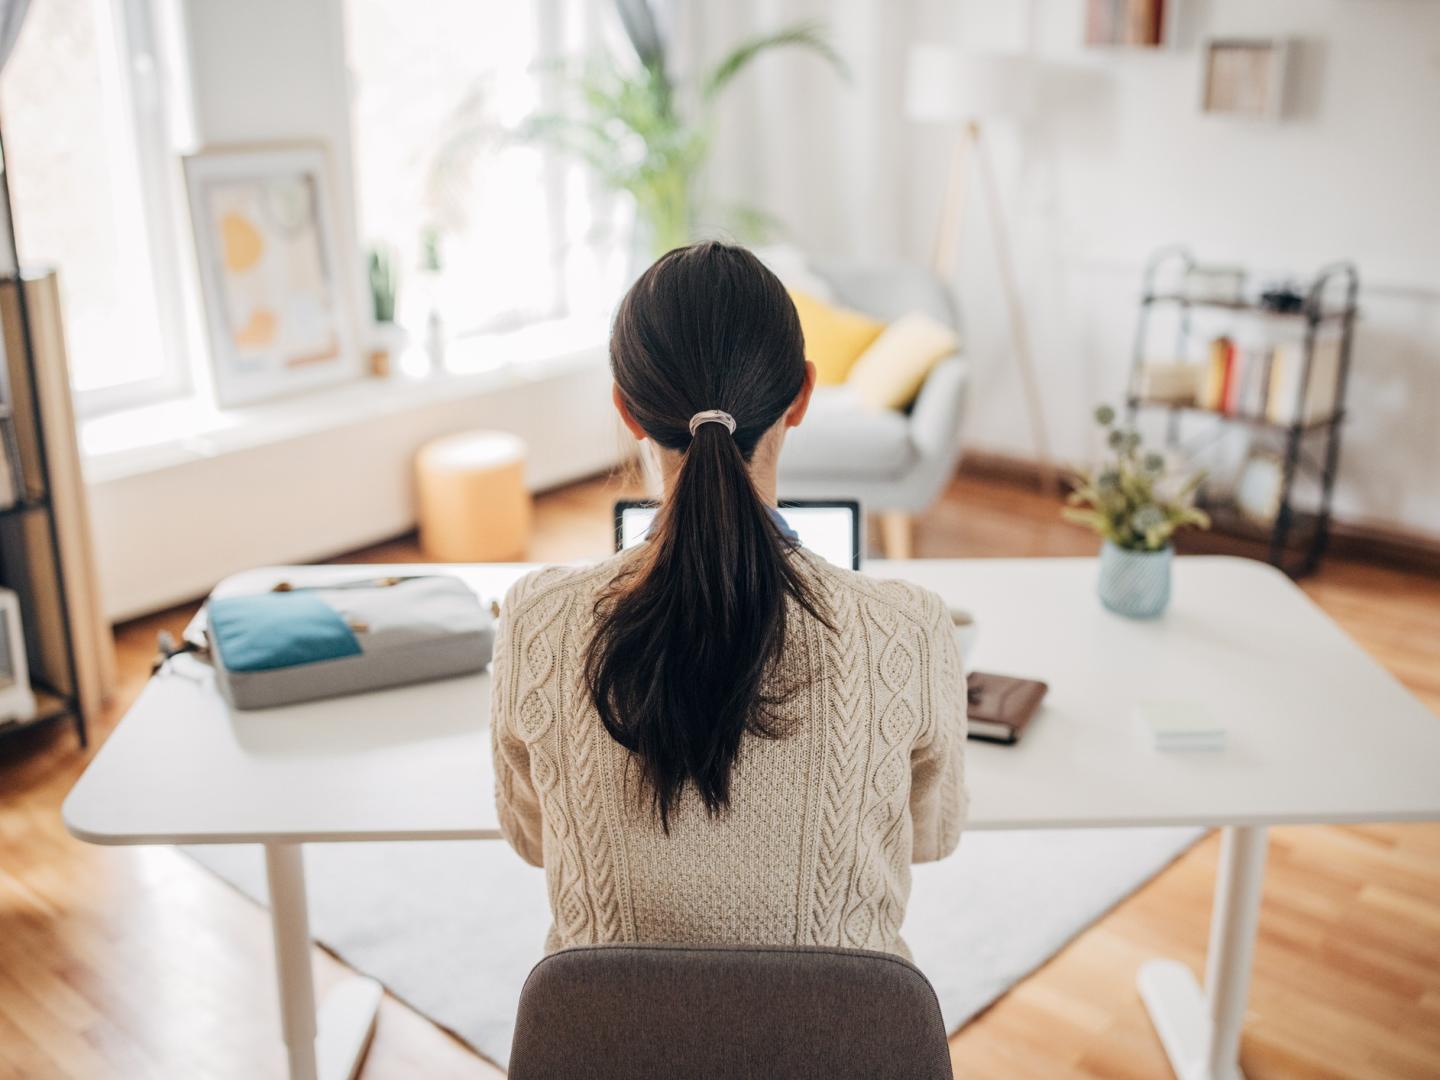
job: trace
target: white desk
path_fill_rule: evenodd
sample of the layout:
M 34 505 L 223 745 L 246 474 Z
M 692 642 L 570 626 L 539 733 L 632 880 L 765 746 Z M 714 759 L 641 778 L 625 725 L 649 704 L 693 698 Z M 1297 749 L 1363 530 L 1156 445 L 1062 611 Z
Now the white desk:
M 971 829 L 1188 825 L 1225 825 L 1204 992 L 1182 964 L 1159 959 L 1142 967 L 1139 986 L 1176 1071 L 1185 1080 L 1238 1078 L 1238 1043 L 1248 989 L 1268 824 L 1440 819 L 1440 721 L 1356 646 L 1285 577 L 1263 564 L 1224 558 L 1177 559 L 1173 608 L 1159 622 L 1133 622 L 1104 611 L 1094 594 L 1094 560 L 931 560 L 871 564 L 870 572 L 916 580 L 973 612 L 981 631 L 974 661 L 984 669 L 1045 677 L 1052 686 L 1043 711 L 1018 748 L 970 744 Z M 488 736 L 488 677 L 479 676 L 276 710 L 232 713 L 214 689 L 204 664 L 180 657 L 171 673 L 153 681 L 99 752 L 64 804 L 65 825 L 80 839 L 100 844 L 263 843 L 266 849 L 286 1045 L 294 1078 L 353 1076 L 367 1044 L 380 992 L 372 980 L 354 979 L 327 1000 L 317 1035 L 300 845 L 306 842 L 498 837 Z M 1130 707 L 1139 698 L 1184 696 L 1205 702 L 1228 724 L 1228 748 L 1220 753 L 1163 754 L 1154 750 L 1131 729 Z M 370 573 L 436 568 L 315 567 L 257 570 L 227 581 L 227 591 L 263 590 L 278 580 L 347 580 Z M 455 567 L 486 599 L 499 595 L 526 566 Z

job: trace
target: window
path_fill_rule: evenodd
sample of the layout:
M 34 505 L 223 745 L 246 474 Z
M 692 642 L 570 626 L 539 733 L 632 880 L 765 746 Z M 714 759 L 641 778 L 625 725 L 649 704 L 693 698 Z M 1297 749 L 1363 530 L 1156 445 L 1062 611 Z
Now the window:
M 586 0 L 344 0 L 354 136 L 350 159 L 361 245 L 391 251 L 400 270 L 398 320 L 417 344 L 439 323 L 447 340 L 473 340 L 478 348 L 448 353 L 467 368 L 470 356 L 517 357 L 593 342 L 621 287 L 629 252 L 619 241 L 628 207 L 600 188 L 577 164 L 515 134 L 523 119 L 543 108 L 550 84 L 545 58 L 586 53 L 602 8 Z M 182 0 L 46 0 L 32 4 L 0 83 L 0 105 L 21 256 L 26 265 L 59 268 L 74 391 L 80 412 L 90 415 L 181 396 L 190 391 L 194 364 L 204 365 L 184 182 L 176 148 L 191 142 Z M 526 345 L 491 350 L 492 336 L 526 328 Z
M 502 0 L 431 0 L 401 4 L 388 0 L 349 0 L 346 7 L 358 213 L 363 244 L 389 250 L 400 269 L 397 320 L 414 338 L 436 311 L 449 338 L 458 339 L 500 333 L 541 322 L 569 320 L 600 326 L 620 288 L 626 253 L 618 243 L 620 206 L 570 161 L 514 134 L 525 118 L 542 109 L 555 56 L 580 54 L 594 33 L 595 5 L 578 0 L 515 3 Z
M 72 381 L 78 409 L 87 414 L 182 393 L 189 381 L 179 356 L 183 336 L 171 243 L 162 215 L 145 214 L 147 185 L 161 180 L 174 161 L 162 157 L 159 170 L 148 150 L 164 151 L 163 121 L 147 2 L 127 0 L 49 0 L 32 4 L 0 81 L 0 98 L 18 245 L 25 267 L 54 266 L 60 273 Z

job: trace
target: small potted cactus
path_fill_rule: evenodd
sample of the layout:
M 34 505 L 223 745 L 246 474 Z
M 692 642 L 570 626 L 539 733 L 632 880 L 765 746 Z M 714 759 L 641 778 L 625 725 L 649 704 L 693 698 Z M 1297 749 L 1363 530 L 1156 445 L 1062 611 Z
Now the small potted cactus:
M 1103 539 L 1098 589 L 1101 602 L 1110 610 L 1134 618 L 1159 617 L 1169 604 L 1173 533 L 1185 527 L 1209 528 L 1209 515 L 1194 505 L 1194 493 L 1204 478 L 1203 471 L 1177 478 L 1163 454 L 1143 451 L 1139 433 L 1117 426 L 1115 409 L 1104 404 L 1095 410 L 1095 420 L 1106 432 L 1107 455 L 1096 469 L 1077 471 L 1064 517 L 1093 529 Z
M 393 357 L 402 350 L 406 342 L 405 332 L 395 321 L 398 286 L 398 269 L 394 253 L 387 248 L 375 247 L 369 251 L 368 272 L 374 328 L 370 358 L 371 374 L 381 378 L 391 373 Z

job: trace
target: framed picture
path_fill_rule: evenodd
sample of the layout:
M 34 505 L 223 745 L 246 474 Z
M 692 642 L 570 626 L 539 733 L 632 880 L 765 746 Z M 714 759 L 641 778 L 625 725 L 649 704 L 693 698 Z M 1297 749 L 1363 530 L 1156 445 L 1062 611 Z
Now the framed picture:
M 208 151 L 186 157 L 185 169 L 218 405 L 229 407 L 274 398 L 360 377 L 364 367 L 357 346 L 350 292 L 338 253 L 328 159 L 324 149 L 317 145 Z
M 1284 39 L 1211 39 L 1206 42 L 1203 51 L 1201 108 L 1203 113 L 1249 119 L 1276 120 L 1282 115 L 1290 45 Z
M 1280 512 L 1284 472 L 1284 463 L 1277 454 L 1267 451 L 1252 451 L 1242 466 L 1236 482 L 1234 495 L 1235 505 L 1241 515 L 1254 524 L 1266 528 L 1272 527 Z

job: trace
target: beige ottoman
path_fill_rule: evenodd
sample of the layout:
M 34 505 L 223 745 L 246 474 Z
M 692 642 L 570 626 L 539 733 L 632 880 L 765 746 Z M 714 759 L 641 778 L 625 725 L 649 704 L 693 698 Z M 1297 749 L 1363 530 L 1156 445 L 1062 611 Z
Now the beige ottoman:
M 531 499 L 524 485 L 525 443 L 514 435 L 492 431 L 470 431 L 437 439 L 422 447 L 416 459 L 421 545 L 428 558 L 448 562 L 518 561 L 526 556 L 530 533 Z

